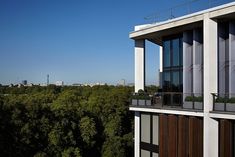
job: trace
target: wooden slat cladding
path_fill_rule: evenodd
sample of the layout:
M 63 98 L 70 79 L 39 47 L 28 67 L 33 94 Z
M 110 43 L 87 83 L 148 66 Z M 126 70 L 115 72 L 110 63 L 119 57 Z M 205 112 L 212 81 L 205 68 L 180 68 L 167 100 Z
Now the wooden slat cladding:
M 159 117 L 159 138 L 160 136 L 159 141 L 159 157 L 168 157 L 168 124 L 167 115 L 161 114 Z
M 160 141 L 159 142 L 159 157 L 202 157 L 203 155 L 203 122 L 202 118 L 194 117 L 181 116 L 171 115 L 162 115 L 164 114 L 160 115 L 159 128 Z
M 177 117 L 173 115 L 169 115 L 168 118 L 168 156 L 171 157 L 177 157 Z
M 188 157 L 189 151 L 189 145 L 187 141 L 188 141 L 189 135 L 189 131 L 188 133 L 189 128 L 188 117 L 183 116 L 179 116 L 178 119 L 178 157 Z
M 202 157 L 203 155 L 203 126 L 202 119 L 195 117 L 189 117 L 189 157 Z
M 232 121 L 228 120 L 221 119 L 220 122 L 219 130 L 220 134 L 219 139 L 220 146 L 219 147 L 220 157 L 232 157 L 233 153 L 233 147 L 232 149 L 233 143 L 232 144 L 233 136 L 233 132 L 232 134 L 233 128 L 233 126 Z

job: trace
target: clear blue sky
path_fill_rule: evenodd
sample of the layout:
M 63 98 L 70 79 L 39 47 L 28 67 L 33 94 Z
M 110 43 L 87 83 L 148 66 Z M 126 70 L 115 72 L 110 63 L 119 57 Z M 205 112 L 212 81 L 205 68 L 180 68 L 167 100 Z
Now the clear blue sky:
M 27 80 L 32 83 L 46 83 L 46 74 L 50 74 L 50 82 L 54 82 L 57 80 L 63 80 L 66 84 L 77 83 L 105 82 L 111 84 L 115 84 L 121 79 L 126 79 L 127 83 L 134 82 L 134 42 L 128 36 L 130 31 L 133 31 L 135 25 L 143 24 L 147 22 L 144 17 L 160 10 L 168 8 L 189 0 L 95 0 L 0 0 L 0 84 L 18 83 L 23 80 Z M 156 83 L 157 71 L 159 67 L 158 48 L 147 42 L 147 82 L 151 84 Z

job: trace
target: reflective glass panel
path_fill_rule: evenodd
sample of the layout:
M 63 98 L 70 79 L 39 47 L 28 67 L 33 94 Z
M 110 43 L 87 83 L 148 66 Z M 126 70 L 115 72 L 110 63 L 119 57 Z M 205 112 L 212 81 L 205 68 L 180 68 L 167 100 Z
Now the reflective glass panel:
M 164 67 L 170 67 L 171 64 L 169 63 L 171 63 L 170 58 L 170 40 L 167 40 L 163 42 L 163 63 Z
M 172 73 L 172 84 L 171 82 L 172 86 L 172 90 L 175 92 L 179 92 L 180 87 L 179 76 L 179 71 L 175 71 L 173 72 Z
M 171 86 L 170 82 L 171 84 L 171 79 L 170 72 L 164 72 L 163 75 L 163 88 L 164 92 L 168 92 L 171 90 Z
M 172 57 L 173 63 L 172 61 L 174 67 L 175 66 L 179 66 L 179 39 L 177 38 L 178 39 L 173 39 L 172 42 Z

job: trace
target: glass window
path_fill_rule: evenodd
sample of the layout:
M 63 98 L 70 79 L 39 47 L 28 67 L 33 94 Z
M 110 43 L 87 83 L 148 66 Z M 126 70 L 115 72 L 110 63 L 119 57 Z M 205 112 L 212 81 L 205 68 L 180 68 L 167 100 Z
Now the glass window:
M 182 66 L 183 64 L 183 46 L 182 37 L 180 37 L 179 40 L 179 60 L 180 64 L 178 65 Z
M 150 115 L 145 114 L 141 114 L 141 142 L 151 143 L 150 142 Z
M 172 90 L 175 92 L 179 92 L 180 87 L 179 76 L 179 71 L 175 71 L 173 72 L 172 73 L 172 84 L 171 82 L 172 86 Z
M 164 72 L 163 75 L 163 88 L 164 92 L 170 92 L 171 86 L 170 82 L 171 84 L 171 81 L 170 72 Z
M 152 120 L 152 125 L 153 131 L 152 132 L 153 136 L 151 137 L 153 137 L 152 141 L 154 145 L 159 145 L 159 141 L 158 143 L 159 139 L 158 137 L 159 133 L 159 125 L 158 127 L 159 121 L 159 117 L 155 115 L 153 115 Z
M 140 140 L 141 157 L 149 157 L 158 156 L 159 150 L 159 116 L 154 114 L 146 113 L 141 113 L 140 120 L 140 131 L 141 137 L 140 135 L 141 142 Z
M 163 44 L 163 63 L 164 67 L 170 67 L 171 64 L 169 63 L 171 63 L 170 56 L 171 58 L 170 53 L 170 40 L 166 40 L 168 41 L 164 41 Z
M 157 153 L 152 153 L 152 157 L 159 157 L 159 154 Z
M 171 66 L 179 66 L 179 39 L 177 38 L 175 39 L 173 39 L 172 42 L 172 59 L 173 61 L 172 60 L 173 65 Z
M 183 67 L 183 47 L 182 36 L 178 36 L 180 37 L 170 39 L 163 41 L 163 65 L 163 70 L 162 85 L 164 94 L 163 97 L 163 104 L 169 106 L 177 106 L 181 104 L 182 104 L 183 81 L 183 75 L 182 71 Z
M 182 70 L 178 73 L 180 74 L 179 78 L 179 82 L 180 88 L 180 90 L 179 88 L 180 92 L 183 92 L 183 71 Z
M 141 149 L 141 157 L 150 157 L 150 151 L 148 151 Z

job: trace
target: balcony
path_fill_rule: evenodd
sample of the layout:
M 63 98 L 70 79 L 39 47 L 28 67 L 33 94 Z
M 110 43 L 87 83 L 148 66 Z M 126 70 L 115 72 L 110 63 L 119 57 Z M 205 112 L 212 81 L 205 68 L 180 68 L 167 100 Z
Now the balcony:
M 203 94 L 188 93 L 172 92 L 161 92 L 153 95 L 150 95 L 146 93 L 134 93 L 131 100 L 131 107 L 154 108 L 163 109 L 173 109 L 192 110 L 203 110 Z
M 213 99 L 213 111 L 226 112 L 235 112 L 235 94 L 228 93 L 224 94 L 218 93 L 220 94 L 216 93 L 212 93 Z

